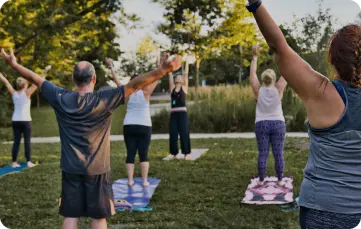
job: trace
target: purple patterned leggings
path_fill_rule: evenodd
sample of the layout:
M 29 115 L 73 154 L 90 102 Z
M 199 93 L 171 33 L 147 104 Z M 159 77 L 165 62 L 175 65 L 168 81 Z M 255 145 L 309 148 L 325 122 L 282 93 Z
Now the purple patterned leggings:
M 283 152 L 284 142 L 286 130 L 286 126 L 285 122 L 281 121 L 275 121 L 267 120 L 265 121 L 260 121 L 256 123 L 256 128 L 255 132 L 257 140 L 258 146 L 259 155 L 258 162 L 258 170 L 260 181 L 263 181 L 265 177 L 267 165 L 267 161 L 269 153 L 270 143 L 272 146 L 272 151 L 274 156 L 275 162 L 275 167 L 278 179 L 282 181 L 284 169 L 284 156 Z

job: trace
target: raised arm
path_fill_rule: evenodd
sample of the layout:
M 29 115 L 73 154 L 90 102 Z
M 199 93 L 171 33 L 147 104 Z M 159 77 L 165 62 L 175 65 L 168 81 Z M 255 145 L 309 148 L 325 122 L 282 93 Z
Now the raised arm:
M 36 91 L 38 87 L 34 84 L 33 84 L 27 89 L 26 93 L 28 97 L 32 97 L 30 96 Z M 52 66 L 48 65 L 41 74 L 41 76 L 44 80 L 46 77 L 47 72 L 52 68 L 50 67 Z
M 7 88 L 9 93 L 12 95 L 15 91 L 11 84 L 10 83 L 5 77 L 5 76 L 0 73 L 0 80 L 4 83 Z
M 313 70 L 310 65 L 305 62 L 302 58 L 289 47 L 283 34 L 280 29 L 269 14 L 264 6 L 261 5 L 254 14 L 258 26 L 270 48 L 275 52 L 275 59 L 281 74 L 290 85 L 301 98 L 304 101 L 318 97 L 322 94 L 325 88 L 326 82 L 328 82 L 327 78 Z M 249 0 L 250 4 L 259 0 Z
M 187 60 L 185 63 L 184 81 L 183 90 L 187 95 L 188 90 L 189 80 L 189 64 Z
M 12 49 L 10 49 L 10 54 L 8 54 L 3 50 L 5 49 L 1 49 L 1 53 L 2 57 L 6 63 L 10 66 L 23 77 L 32 83 L 39 87 L 41 87 L 41 86 L 45 80 L 45 79 L 41 77 L 37 74 L 26 68 L 22 66 L 16 62 L 16 58 L 14 54 Z
M 142 90 L 156 81 L 160 79 L 168 73 L 171 72 L 178 70 L 181 66 L 181 58 L 180 56 L 176 56 L 176 57 L 168 59 L 165 61 L 163 63 L 159 68 L 153 71 L 137 77 L 124 86 L 125 88 L 125 97 L 128 97 L 133 93 L 138 90 L 142 89 Z
M 174 78 L 172 72 L 170 72 L 169 74 L 168 72 L 169 84 L 169 89 L 171 93 L 173 91 L 175 87 Z
M 287 81 L 284 79 L 285 78 L 281 76 L 279 80 L 278 81 L 275 86 L 278 90 L 279 94 L 282 100 L 283 94 L 283 93 L 287 85 Z
M 261 85 L 259 82 L 257 75 L 257 60 L 259 53 L 259 49 L 258 45 L 252 47 L 252 52 L 253 56 L 250 69 L 250 84 L 253 92 L 256 98 L 258 98 L 258 94 L 261 87 Z
M 112 61 L 108 58 L 106 60 L 106 64 L 109 69 L 110 69 L 112 77 L 112 79 L 117 86 L 119 87 L 123 85 L 117 77 L 113 69 L 114 66 Z

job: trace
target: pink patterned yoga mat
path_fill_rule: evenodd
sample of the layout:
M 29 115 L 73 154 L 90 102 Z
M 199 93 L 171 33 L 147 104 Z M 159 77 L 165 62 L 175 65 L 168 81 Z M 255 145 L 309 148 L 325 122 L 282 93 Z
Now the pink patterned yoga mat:
M 260 179 L 258 177 L 251 179 L 251 184 L 249 184 L 242 203 L 248 204 L 265 205 L 270 205 L 274 204 L 275 205 L 291 203 L 294 201 L 293 196 L 293 187 L 292 182 L 293 182 L 292 178 L 288 177 L 284 177 L 283 180 L 284 184 L 279 186 L 277 177 L 266 177 L 264 181 L 263 185 L 258 185 L 257 181 Z

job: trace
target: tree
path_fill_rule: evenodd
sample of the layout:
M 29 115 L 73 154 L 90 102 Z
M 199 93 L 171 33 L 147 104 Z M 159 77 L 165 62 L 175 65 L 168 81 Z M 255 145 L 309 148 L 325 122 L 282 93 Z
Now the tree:
M 131 76 L 136 73 L 141 74 L 148 72 L 152 70 L 156 67 L 157 63 L 157 56 L 159 49 L 159 45 L 150 37 L 145 37 L 139 44 L 136 51 L 128 56 L 122 56 L 121 61 L 120 70 L 122 71 L 122 75 L 126 77 Z
M 233 47 L 237 47 L 238 51 L 238 57 L 235 58 L 239 60 L 238 66 L 239 68 L 238 78 L 238 82 L 240 82 L 244 76 L 244 68 L 248 58 L 245 58 L 251 49 L 252 45 L 254 45 L 257 41 L 257 33 L 255 25 L 249 21 L 245 21 L 252 16 L 250 12 L 249 13 L 245 6 L 247 1 L 241 0 L 227 0 L 224 4 L 226 14 L 226 18 L 217 29 L 213 31 L 211 37 L 213 50 L 215 49 L 222 50 L 223 54 L 225 50 L 230 50 L 235 48 Z M 263 40 L 263 45 L 265 44 Z
M 49 64 L 53 67 L 49 75 L 48 79 L 59 85 L 70 89 L 72 86 L 72 79 L 71 74 L 75 63 L 81 60 L 85 60 L 94 64 L 97 72 L 98 86 L 102 86 L 105 82 L 105 73 L 101 68 L 101 64 L 106 57 L 117 58 L 121 53 L 119 46 L 115 41 L 116 36 L 115 25 L 110 19 L 115 12 L 119 12 L 117 20 L 121 24 L 126 25 L 130 21 L 136 21 L 139 19 L 134 15 L 129 15 L 125 14 L 121 4 L 122 0 L 78 0 L 74 1 L 64 0 L 35 0 L 29 1 L 25 0 L 7 1 L 1 9 L 0 20 L 0 47 L 5 49 L 14 48 L 19 62 L 24 65 L 32 69 L 36 72 L 40 73 L 45 66 Z M 0 61 L 0 70 L 8 73 L 10 80 L 14 80 L 16 73 L 9 68 L 3 61 Z M 0 107 L 5 107 L 12 102 L 8 100 L 0 102 Z
M 318 10 L 316 15 L 309 14 L 304 17 L 296 19 L 295 23 L 290 27 L 284 24 L 284 28 L 283 32 L 287 31 L 290 39 L 288 40 L 294 47 L 305 60 L 310 63 L 313 68 L 317 71 L 321 73 L 326 75 L 329 73 L 329 69 L 327 65 L 326 58 L 327 45 L 329 40 L 333 33 L 333 29 L 332 25 L 335 24 L 336 20 L 332 14 L 330 13 L 330 9 L 323 9 L 322 6 L 323 0 L 319 0 Z M 297 45 L 295 44 L 294 39 L 297 41 Z

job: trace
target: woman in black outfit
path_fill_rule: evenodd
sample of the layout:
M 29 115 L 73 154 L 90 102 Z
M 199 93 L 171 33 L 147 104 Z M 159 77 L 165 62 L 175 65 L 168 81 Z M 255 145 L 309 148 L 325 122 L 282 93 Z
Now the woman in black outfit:
M 186 61 L 184 75 L 178 75 L 174 78 L 172 73 L 169 73 L 169 85 L 171 93 L 171 110 L 169 126 L 169 131 L 170 139 L 169 137 L 170 155 L 163 160 L 171 160 L 176 159 L 178 152 L 178 135 L 179 133 L 181 144 L 181 150 L 184 155 L 186 160 L 191 160 L 191 151 L 190 136 L 188 116 L 187 112 L 186 103 L 186 97 L 188 89 L 188 79 L 189 65 Z M 162 53 L 163 55 L 167 53 Z

